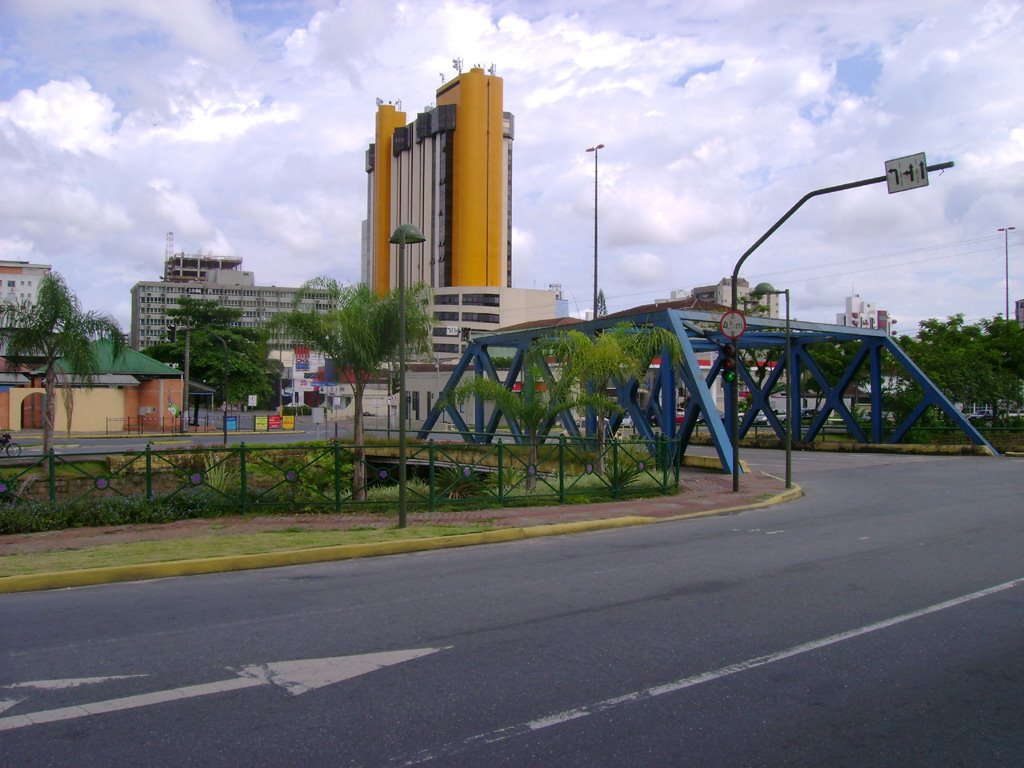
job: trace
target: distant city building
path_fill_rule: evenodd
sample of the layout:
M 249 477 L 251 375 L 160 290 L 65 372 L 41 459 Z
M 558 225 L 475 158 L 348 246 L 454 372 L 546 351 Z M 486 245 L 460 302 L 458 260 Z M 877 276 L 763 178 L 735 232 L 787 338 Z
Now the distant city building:
M 512 287 L 511 212 L 512 148 L 515 118 L 503 109 L 503 81 L 492 72 L 475 67 L 445 83 L 435 93 L 436 106 L 428 107 L 409 123 L 399 104 L 378 101 L 374 141 L 366 152 L 368 218 L 362 228 L 361 279 L 380 295 L 398 286 L 398 268 L 404 269 L 406 285 L 424 282 L 434 290 L 433 352 L 442 357 L 459 356 L 473 333 L 492 332 L 501 326 L 568 313 L 559 288 L 545 291 Z M 399 224 L 413 224 L 425 235 L 425 243 L 405 246 L 405 264 L 398 265 L 398 247 L 389 243 L 392 233 Z
M 212 301 L 221 306 L 239 309 L 242 314 L 238 327 L 261 328 L 274 314 L 293 310 L 298 287 L 257 286 L 253 273 L 241 270 L 242 258 L 233 258 L 175 254 L 165 261 L 164 279 L 157 281 L 141 281 L 132 287 L 130 346 L 140 351 L 167 338 L 170 324 L 167 312 L 176 308 L 181 297 Z M 300 309 L 321 308 L 315 296 L 302 298 Z
M 34 264 L 23 261 L 16 261 L 0 260 L 0 301 L 8 303 L 21 303 L 26 301 L 31 304 L 35 303 L 41 278 L 52 270 L 50 265 Z
M 890 333 L 893 322 L 890 318 L 886 310 L 879 309 L 872 303 L 864 301 L 858 294 L 846 298 L 846 312 L 838 313 L 835 321 L 839 325 L 880 330 Z
M 1024 329 L 1024 298 L 1015 301 L 1015 317 L 1019 325 Z
M 715 284 L 693 287 L 689 292 L 678 290 L 672 292 L 669 300 L 677 300 L 689 297 L 725 307 L 731 307 L 731 297 L 732 281 L 731 277 L 725 277 Z M 754 307 L 763 307 L 761 314 L 770 317 L 779 317 L 780 307 L 779 296 L 775 294 L 759 297 L 756 301 L 751 298 L 752 290 L 747 280 L 743 278 L 737 278 L 737 288 L 738 308 L 746 312 L 752 312 Z
M 171 236 L 169 233 L 162 280 L 137 282 L 131 289 L 131 322 L 129 346 L 140 351 L 168 339 L 171 322 L 167 312 L 176 308 L 183 297 L 215 302 L 218 306 L 234 308 L 242 312 L 238 327 L 255 329 L 264 326 L 275 314 L 294 310 L 299 287 L 257 286 L 252 272 L 242 270 L 243 258 L 180 253 L 173 253 Z M 271 358 L 281 361 L 281 392 L 289 402 L 292 394 L 320 388 L 316 383 L 308 381 L 324 362 L 322 357 L 312 354 L 312 368 L 310 350 L 296 345 L 289 339 L 272 340 Z M 304 311 L 331 309 L 325 296 L 304 293 L 298 307 Z

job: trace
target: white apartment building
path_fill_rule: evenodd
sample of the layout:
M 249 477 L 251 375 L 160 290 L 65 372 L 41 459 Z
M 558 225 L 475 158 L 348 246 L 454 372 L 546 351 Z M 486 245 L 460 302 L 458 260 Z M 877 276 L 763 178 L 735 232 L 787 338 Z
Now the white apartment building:
M 671 292 L 670 300 L 692 298 L 713 303 L 725 307 L 731 307 L 731 297 L 732 281 L 731 277 L 725 277 L 715 284 L 694 287 L 688 291 L 677 290 Z M 760 297 L 755 301 L 752 297 L 752 289 L 747 280 L 741 277 L 737 281 L 738 308 L 747 313 L 755 306 L 764 308 L 761 314 L 770 317 L 776 318 L 780 317 L 780 296 L 775 294 Z
M 7 303 L 35 302 L 40 281 L 43 276 L 51 271 L 51 265 L 34 264 L 23 261 L 16 261 L 0 260 L 0 301 Z
M 838 313 L 835 321 L 839 325 L 880 330 L 890 333 L 893 322 L 890 318 L 886 310 L 879 309 L 872 303 L 864 301 L 857 293 L 846 298 L 846 312 Z

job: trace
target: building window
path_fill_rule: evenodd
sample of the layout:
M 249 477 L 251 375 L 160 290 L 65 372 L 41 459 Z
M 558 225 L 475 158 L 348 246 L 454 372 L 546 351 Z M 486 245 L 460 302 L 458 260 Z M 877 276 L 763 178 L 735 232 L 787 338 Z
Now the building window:
M 434 313 L 434 319 L 440 321 L 459 321 L 459 312 L 454 312 L 438 311 Z
M 433 347 L 434 352 L 449 353 L 459 354 L 460 349 L 458 344 L 434 344 Z
M 435 296 L 434 301 L 435 305 L 459 305 L 459 294 L 455 293 L 456 294 L 444 294 Z
M 489 306 L 496 307 L 500 306 L 500 297 L 496 294 L 465 294 L 463 297 L 463 305 Z
M 489 313 L 463 312 L 462 317 L 463 321 L 477 322 L 482 323 L 489 323 L 496 324 L 500 322 L 499 314 Z

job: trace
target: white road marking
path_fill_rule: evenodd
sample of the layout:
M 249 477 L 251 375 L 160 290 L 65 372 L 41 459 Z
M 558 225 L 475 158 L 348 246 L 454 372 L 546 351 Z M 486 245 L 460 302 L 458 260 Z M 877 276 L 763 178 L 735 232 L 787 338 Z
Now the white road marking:
M 20 702 L 22 700 L 14 699 L 0 699 L 0 712 L 4 711 L 11 708 Z
M 61 679 L 29 681 L 2 686 L 4 688 L 32 688 L 42 690 L 57 690 L 64 689 L 116 680 L 147 676 L 145 675 L 118 675 L 116 676 Z
M 791 647 L 786 649 L 733 664 L 661 685 L 650 687 L 594 703 L 552 714 L 533 720 L 475 735 L 463 740 L 392 759 L 389 765 L 410 766 L 447 758 L 479 746 L 495 743 L 609 710 L 624 704 L 636 703 L 689 688 L 824 648 L 989 596 L 1024 584 L 1024 577 L 874 623 Z
M 768 535 L 773 535 L 782 533 L 786 532 L 783 530 L 775 530 L 771 531 L 766 531 L 765 534 Z
M 226 680 L 188 686 L 49 710 L 9 716 L 0 718 L 0 731 L 130 709 L 270 684 L 281 687 L 294 696 L 383 668 L 437 652 L 444 648 L 422 648 L 351 656 L 278 662 L 247 666 L 237 671 L 238 677 Z

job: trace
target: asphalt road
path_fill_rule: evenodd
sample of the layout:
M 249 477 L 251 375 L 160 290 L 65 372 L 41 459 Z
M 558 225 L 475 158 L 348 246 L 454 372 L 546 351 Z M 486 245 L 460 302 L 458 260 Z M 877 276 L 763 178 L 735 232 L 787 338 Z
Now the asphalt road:
M 1020 460 L 798 454 L 793 467 L 808 497 L 785 506 L 749 513 L 574 536 L 365 560 L 0 597 L 0 766 L 986 766 L 1024 765 L 1024 482 Z M 744 457 L 755 466 L 779 466 L 781 453 L 748 451 Z

